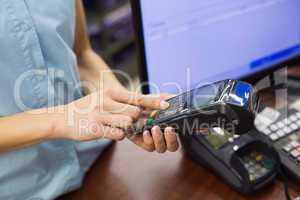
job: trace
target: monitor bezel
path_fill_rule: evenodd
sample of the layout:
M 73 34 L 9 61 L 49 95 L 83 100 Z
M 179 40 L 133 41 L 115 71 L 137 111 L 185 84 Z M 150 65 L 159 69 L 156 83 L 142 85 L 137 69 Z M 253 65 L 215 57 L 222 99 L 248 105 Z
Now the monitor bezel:
M 132 12 L 133 23 L 135 35 L 135 40 L 137 51 L 137 56 L 138 60 L 139 68 L 140 81 L 143 83 L 141 88 L 143 93 L 145 94 L 149 94 L 150 93 L 150 89 L 148 85 L 146 84 L 149 80 L 148 75 L 148 70 L 146 54 L 144 34 L 144 30 L 142 20 L 143 19 L 141 7 L 140 0 L 130 0 L 131 4 Z M 280 63 L 273 64 L 263 69 L 241 77 L 238 79 L 241 80 L 246 81 L 250 83 L 254 83 L 267 76 L 271 74 L 275 71 L 283 67 L 295 65 L 300 63 L 300 54 Z

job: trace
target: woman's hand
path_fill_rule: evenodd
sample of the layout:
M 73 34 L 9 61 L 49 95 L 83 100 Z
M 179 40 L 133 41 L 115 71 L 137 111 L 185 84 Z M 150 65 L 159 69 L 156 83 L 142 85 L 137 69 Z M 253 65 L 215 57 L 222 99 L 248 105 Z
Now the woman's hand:
M 128 140 L 129 139 L 137 145 L 141 147 L 147 151 L 151 152 L 155 151 L 159 153 L 164 153 L 167 151 L 173 152 L 177 151 L 179 146 L 178 142 L 177 135 L 174 129 L 170 127 L 168 127 L 162 132 L 161 128 L 157 126 L 154 126 L 150 131 L 146 131 L 141 134 L 135 134 L 127 135 Z M 145 119 L 141 119 L 142 122 Z
M 165 101 L 173 96 L 168 94 L 152 95 L 142 95 L 137 93 L 133 93 L 126 90 L 127 89 L 121 89 L 119 88 L 115 90 L 113 88 L 109 93 L 111 97 L 125 103 L 136 106 L 140 107 L 140 114 L 138 118 L 133 118 L 134 125 L 139 124 L 144 125 L 145 123 L 147 113 L 152 112 L 150 111 L 156 110 L 167 109 L 170 105 Z M 151 152 L 156 151 L 159 153 L 163 153 L 167 151 L 174 152 L 178 149 L 179 145 L 177 135 L 172 127 L 168 127 L 162 132 L 159 126 L 155 126 L 150 131 L 146 131 L 141 134 L 132 133 L 134 134 L 127 134 L 127 138 L 137 145 L 147 151 Z
M 151 110 L 166 109 L 170 105 L 164 100 L 169 96 L 165 95 L 143 95 L 126 91 L 128 90 L 117 88 L 119 89 L 110 89 L 92 94 L 62 107 L 64 115 L 57 118 L 54 124 L 54 133 L 61 138 L 76 140 L 81 141 L 100 139 L 103 138 L 115 140 L 122 140 L 126 135 L 128 129 L 132 127 L 135 122 L 143 120 L 143 109 Z M 139 146 L 150 152 L 155 151 L 162 153 L 168 150 L 172 152 L 178 150 L 178 143 L 176 134 L 172 128 L 166 128 L 164 133 L 162 133 L 159 127 L 153 127 L 151 133 L 147 131 L 140 135 L 128 135 L 129 139 Z
M 118 97 L 112 96 L 110 90 L 105 90 L 107 91 L 94 93 L 59 108 L 63 114 L 58 116 L 54 123 L 54 132 L 56 137 L 81 141 L 100 139 L 122 140 L 125 136 L 126 129 L 132 126 L 134 119 L 138 118 L 141 111 L 137 106 L 130 105 L 121 101 Z
M 127 138 L 140 147 L 147 151 L 151 152 L 155 151 L 159 153 L 164 153 L 167 151 L 173 152 L 177 151 L 179 146 L 178 141 L 177 135 L 173 128 L 167 127 L 163 133 L 159 126 L 154 126 L 150 131 L 146 131 L 140 134 L 138 133 L 127 134 Z M 147 95 L 133 94 L 132 92 L 130 96 L 134 96 L 134 98 L 130 98 L 134 101 L 126 100 L 126 96 L 131 93 L 125 90 L 114 90 L 110 92 L 114 96 L 119 96 L 122 100 L 124 102 L 135 105 L 142 109 L 138 119 L 134 119 L 134 124 L 141 127 L 145 125 L 145 122 L 149 113 L 154 110 L 167 109 L 170 105 L 164 100 L 166 100 L 173 96 L 168 94 L 152 95 Z

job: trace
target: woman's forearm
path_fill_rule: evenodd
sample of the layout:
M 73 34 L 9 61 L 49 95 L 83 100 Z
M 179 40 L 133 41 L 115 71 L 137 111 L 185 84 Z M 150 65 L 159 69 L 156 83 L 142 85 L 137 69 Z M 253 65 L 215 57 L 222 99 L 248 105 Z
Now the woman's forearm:
M 36 110 L 40 114 L 35 114 L 27 112 L 18 114 L 12 116 L 0 118 L 0 153 L 26 147 L 52 139 L 51 131 L 52 132 L 53 121 L 51 116 L 47 114 L 46 110 Z
M 79 68 L 81 80 L 84 85 L 85 93 L 89 93 L 94 92 L 107 87 L 111 88 L 115 88 L 124 89 L 117 79 L 112 71 L 107 65 L 102 58 L 95 53 L 92 49 L 87 32 L 85 15 L 83 7 L 81 0 L 76 0 L 76 30 L 74 50 L 77 57 Z

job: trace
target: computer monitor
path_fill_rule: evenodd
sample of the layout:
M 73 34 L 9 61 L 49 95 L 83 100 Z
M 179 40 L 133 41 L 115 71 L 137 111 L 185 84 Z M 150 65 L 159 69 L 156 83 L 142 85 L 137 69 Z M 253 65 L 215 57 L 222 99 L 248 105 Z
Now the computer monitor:
M 300 53 L 300 0 L 172 0 L 132 0 L 133 14 L 136 27 L 139 51 L 143 71 L 143 81 L 149 81 L 150 86 L 145 88 L 144 92 L 165 92 L 178 93 L 195 87 L 199 84 L 225 79 L 240 79 L 271 70 L 283 63 L 299 57 Z

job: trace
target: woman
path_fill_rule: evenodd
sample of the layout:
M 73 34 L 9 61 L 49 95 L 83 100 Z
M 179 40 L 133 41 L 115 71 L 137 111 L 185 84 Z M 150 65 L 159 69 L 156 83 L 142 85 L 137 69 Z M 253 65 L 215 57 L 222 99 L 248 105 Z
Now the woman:
M 60 195 L 78 188 L 85 173 L 97 157 L 112 140 L 122 140 L 125 136 L 127 131 L 142 115 L 143 110 L 161 109 L 165 109 L 169 106 L 163 95 L 155 96 L 136 95 L 126 90 L 118 81 L 103 61 L 91 48 L 86 32 L 84 13 L 81 0 L 46 0 L 42 1 L 30 0 L 2 0 L 0 8 L 0 64 L 1 70 L 0 81 L 2 88 L 0 103 L 0 115 L 4 117 L 0 118 L 0 199 L 13 200 L 35 199 L 44 200 L 53 199 Z M 178 147 L 177 136 L 171 128 L 166 128 L 164 135 L 159 127 L 154 127 L 151 131 L 130 138 L 134 143 L 148 151 L 156 151 L 162 153 L 167 150 L 176 151 Z M 83 97 L 81 88 L 85 88 L 87 96 Z

